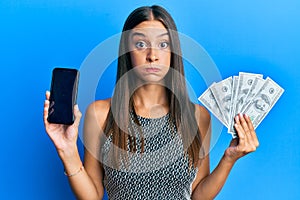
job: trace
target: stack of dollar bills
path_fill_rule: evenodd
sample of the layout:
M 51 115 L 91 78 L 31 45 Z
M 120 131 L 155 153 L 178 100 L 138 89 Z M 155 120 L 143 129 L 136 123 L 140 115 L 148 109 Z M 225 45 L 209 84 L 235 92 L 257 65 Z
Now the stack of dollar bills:
M 214 82 L 198 99 L 206 108 L 228 128 L 228 133 L 231 133 L 233 138 L 238 137 L 234 128 L 234 117 L 240 113 L 247 114 L 251 120 L 255 130 L 278 100 L 285 90 L 282 88 L 269 77 L 264 79 L 262 74 L 240 72 L 238 76 L 229 77 L 219 82 Z

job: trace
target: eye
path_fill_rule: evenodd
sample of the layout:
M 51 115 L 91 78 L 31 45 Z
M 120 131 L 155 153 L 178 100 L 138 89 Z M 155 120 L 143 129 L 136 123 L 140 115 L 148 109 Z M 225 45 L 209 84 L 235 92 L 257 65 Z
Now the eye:
M 165 41 L 160 43 L 159 44 L 159 48 L 164 49 L 168 48 L 169 47 L 169 43 Z
M 138 49 L 146 49 L 147 47 L 147 46 L 146 42 L 142 41 L 139 41 L 135 43 L 135 47 Z

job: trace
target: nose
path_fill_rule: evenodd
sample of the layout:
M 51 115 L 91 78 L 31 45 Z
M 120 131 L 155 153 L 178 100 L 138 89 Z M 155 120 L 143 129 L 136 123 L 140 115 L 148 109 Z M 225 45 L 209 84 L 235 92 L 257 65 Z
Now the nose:
M 156 49 L 152 47 L 153 48 L 149 48 L 148 50 L 147 57 L 146 56 L 147 61 L 152 63 L 153 62 L 158 61 L 159 58 L 158 57 Z

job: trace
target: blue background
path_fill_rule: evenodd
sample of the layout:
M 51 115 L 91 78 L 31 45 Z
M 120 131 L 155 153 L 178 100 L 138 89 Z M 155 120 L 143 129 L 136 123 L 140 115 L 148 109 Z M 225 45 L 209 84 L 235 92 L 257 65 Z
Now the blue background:
M 279 1 L 275 0 L 229 1 L 215 0 L 209 1 L 147 1 L 143 0 L 119 1 L 101 1 L 91 0 L 87 1 L 29 0 L 18 1 L 14 0 L 0 0 L 0 89 L 1 93 L 0 104 L 1 163 L 0 168 L 0 199 L 74 199 L 66 178 L 63 173 L 63 167 L 50 140 L 44 130 L 42 119 L 44 92 L 49 89 L 52 68 L 56 66 L 71 66 L 79 69 L 84 59 L 94 47 L 111 36 L 120 32 L 127 15 L 138 6 L 157 4 L 163 5 L 173 16 L 177 24 L 179 31 L 191 37 L 205 48 L 216 64 L 223 78 L 236 74 L 240 71 L 256 72 L 269 76 L 285 89 L 285 92 L 257 130 L 260 142 L 260 146 L 257 151 L 239 160 L 234 167 L 223 189 L 216 199 L 300 199 L 300 160 L 299 145 L 300 141 L 299 104 L 300 30 L 300 1 L 296 0 Z M 215 167 L 229 143 L 230 135 L 224 130 L 211 151 L 211 169 Z M 197 95 L 201 94 L 207 86 L 196 81 L 191 81 L 193 86 L 197 87 Z M 81 156 L 83 147 L 79 140 Z M 193 80 L 193 75 L 188 73 L 188 77 Z M 102 88 L 105 95 L 110 93 Z

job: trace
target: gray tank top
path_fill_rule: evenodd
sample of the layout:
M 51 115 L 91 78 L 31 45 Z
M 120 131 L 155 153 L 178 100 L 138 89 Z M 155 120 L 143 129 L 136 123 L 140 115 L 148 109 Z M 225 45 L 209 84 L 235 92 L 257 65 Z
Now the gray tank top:
M 114 146 L 111 142 L 111 137 L 105 142 L 102 150 L 103 154 L 104 180 L 104 185 L 110 200 L 134 200 L 139 199 L 143 200 L 150 199 L 170 200 L 175 199 L 182 200 L 187 199 L 191 199 L 192 185 L 197 173 L 197 168 L 189 167 L 188 157 L 184 155 L 182 139 L 177 132 L 174 124 L 169 114 L 159 118 L 146 118 L 137 116 L 140 125 L 134 123 L 132 112 L 131 119 L 132 129 L 128 132 L 137 137 L 137 153 L 131 153 L 127 152 L 128 157 L 127 161 L 122 162 L 118 169 L 110 164 L 110 149 Z M 144 152 L 141 156 L 141 148 L 139 138 L 139 132 L 142 132 L 145 139 L 144 144 Z

